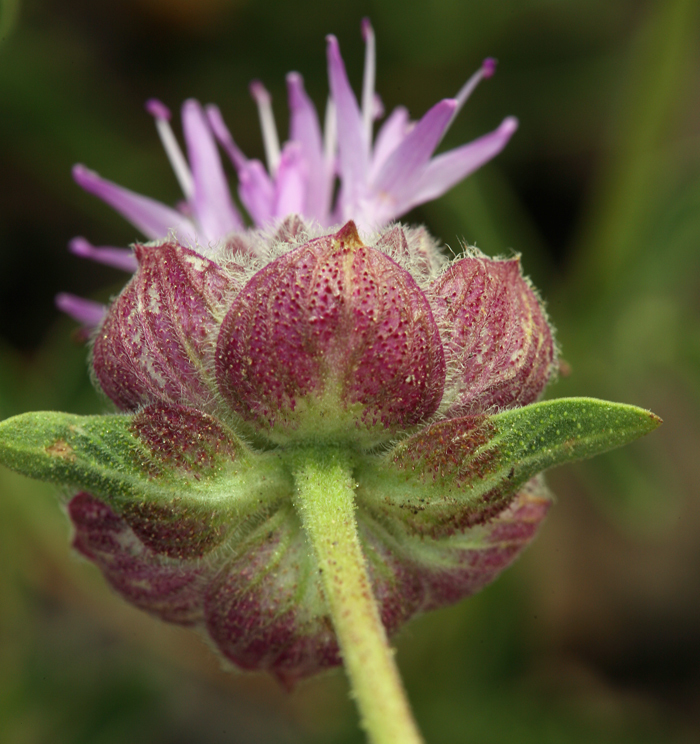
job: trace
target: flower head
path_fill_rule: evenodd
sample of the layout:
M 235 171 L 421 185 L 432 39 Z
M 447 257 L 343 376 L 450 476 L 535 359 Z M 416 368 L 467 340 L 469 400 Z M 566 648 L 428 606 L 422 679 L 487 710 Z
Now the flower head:
M 249 471 L 237 488 L 215 504 L 151 503 L 146 499 L 121 508 L 82 491 L 68 507 L 76 528 L 75 546 L 99 566 L 116 589 L 129 600 L 167 620 L 202 627 L 222 653 L 243 668 L 266 668 L 288 682 L 340 661 L 318 578 L 294 509 L 294 489 L 287 473 L 287 461 L 298 449 L 339 447 L 353 457 L 360 534 L 385 626 L 392 633 L 414 614 L 450 603 L 479 589 L 508 565 L 531 538 L 550 505 L 547 491 L 532 473 L 500 481 L 504 452 L 490 446 L 496 429 L 488 416 L 536 401 L 556 367 L 555 345 L 541 303 L 521 272 L 518 258 L 496 262 L 476 252 L 447 265 L 426 233 L 397 226 L 380 231 L 366 245 L 353 222 L 329 232 L 292 217 L 273 232 L 249 232 L 247 245 L 206 257 L 174 241 L 134 247 L 138 268 L 132 280 L 111 306 L 94 340 L 93 371 L 101 388 L 120 410 L 133 415 L 131 430 L 147 452 L 148 472 L 170 474 L 199 487 L 228 473 L 211 491 L 223 489 L 232 470 Z M 442 495 L 440 507 L 433 497 L 437 484 Z
M 249 231 L 207 256 L 172 239 L 135 246 L 136 274 L 110 307 L 95 336 L 92 359 L 95 380 L 122 414 L 85 420 L 67 417 L 44 422 L 27 447 L 43 476 L 81 488 L 67 508 L 75 527 L 75 548 L 100 567 L 112 586 L 129 601 L 167 621 L 200 628 L 225 657 L 244 669 L 267 669 L 287 684 L 341 661 L 327 591 L 305 517 L 300 459 L 344 462 L 369 583 L 386 631 L 392 633 L 415 614 L 459 601 L 495 578 L 529 543 L 549 508 L 550 497 L 539 473 L 548 467 L 623 443 L 658 425 L 658 419 L 638 409 L 582 399 L 536 403 L 558 366 L 553 336 L 539 298 L 521 272 L 520 259 L 492 260 L 474 250 L 448 264 L 425 231 L 394 225 L 362 239 L 353 221 L 329 230 L 292 216 L 271 230 Z
M 260 110 L 268 167 L 241 154 L 216 109 L 188 100 L 182 110 L 188 158 L 179 150 L 162 103 L 148 103 L 184 193 L 186 203 L 176 210 L 128 191 L 77 165 L 75 180 L 120 211 L 150 239 L 127 252 L 74 239 L 71 251 L 135 272 L 108 309 L 62 294 L 60 307 L 94 326 L 92 364 L 95 380 L 119 414 L 92 418 L 49 413 L 27 414 L 0 424 L 0 459 L 21 472 L 69 487 L 74 495 L 68 505 L 76 549 L 100 568 L 112 586 L 130 602 L 169 622 L 198 627 L 224 656 L 244 669 L 269 670 L 286 684 L 340 662 L 341 647 L 353 679 L 366 673 L 347 653 L 368 638 L 396 692 L 386 637 L 417 613 L 448 605 L 478 590 L 509 565 L 533 537 L 551 502 L 540 471 L 626 442 L 658 426 L 658 419 L 646 411 L 585 398 L 537 403 L 557 367 L 556 347 L 543 305 L 521 271 L 519 257 L 496 261 L 468 248 L 464 257 L 449 263 L 425 230 L 387 224 L 411 207 L 439 194 L 502 148 L 516 126 L 509 118 L 494 133 L 443 155 L 431 157 L 443 134 L 479 79 L 494 72 L 490 59 L 455 98 L 441 101 L 412 126 L 404 109 L 396 109 L 371 143 L 372 122 L 380 108 L 374 93 L 374 36 L 366 22 L 367 60 L 361 108 L 351 92 L 335 37 L 327 39 L 331 100 L 324 138 L 298 74 L 290 75 L 291 140 L 279 147 L 267 93 L 258 82 L 251 87 Z M 255 225 L 247 228 L 228 190 L 216 142 L 229 154 L 239 176 L 239 197 Z M 365 692 L 359 703 L 372 708 L 372 695 Z
M 489 57 L 453 98 L 440 101 L 416 122 L 410 121 L 407 109 L 397 106 L 372 139 L 374 121 L 382 114 L 382 105 L 374 90 L 375 66 L 375 37 L 367 19 L 363 23 L 366 54 L 361 106 L 350 87 L 336 37 L 327 37 L 327 61 L 331 93 L 322 130 L 316 109 L 306 93 L 301 75 L 293 71 L 287 77 L 290 117 L 288 141 L 281 145 L 273 118 L 270 95 L 258 80 L 249 87 L 259 110 L 267 167 L 260 160 L 247 158 L 235 142 L 217 107 L 187 100 L 182 107 L 182 123 L 187 155 L 183 153 L 170 125 L 171 114 L 167 107 L 155 99 L 145 105 L 153 118 L 185 199 L 176 209 L 112 183 L 80 164 L 72 171 L 77 184 L 115 208 L 149 240 L 163 240 L 169 236 L 209 256 L 234 236 L 244 234 L 249 227 L 268 228 L 293 214 L 324 228 L 353 220 L 361 232 L 376 231 L 422 203 L 435 199 L 500 152 L 517 128 L 517 120 L 508 116 L 496 130 L 470 143 L 436 156 L 434 152 L 457 114 L 480 81 L 493 75 L 496 62 Z M 95 247 L 82 237 L 70 243 L 72 253 L 131 271 L 136 267 L 132 251 L 110 247 Z M 90 327 L 95 327 L 95 309 L 68 295 L 60 295 L 59 307 Z M 229 156 L 238 177 L 238 198 L 249 216 L 246 222 L 232 197 L 216 144 Z

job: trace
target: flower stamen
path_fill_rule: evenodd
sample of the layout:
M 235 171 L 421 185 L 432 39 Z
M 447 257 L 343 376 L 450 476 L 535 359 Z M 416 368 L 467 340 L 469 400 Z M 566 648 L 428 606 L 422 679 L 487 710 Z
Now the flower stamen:
M 362 95 L 362 111 L 363 125 L 368 146 L 372 139 L 372 128 L 376 110 L 375 93 L 376 57 L 376 45 L 374 31 L 368 18 L 362 19 L 362 34 L 366 45 Z
M 497 62 L 495 58 L 489 57 L 484 60 L 481 67 L 470 77 L 458 92 L 455 98 L 458 104 L 452 118 L 456 117 L 463 106 L 481 81 L 492 77 L 495 73 Z
M 186 159 L 178 143 L 170 124 L 171 112 L 163 103 L 156 99 L 149 99 L 144 108 L 154 117 L 157 131 L 169 161 L 185 197 L 188 201 L 194 196 L 194 180 Z
M 324 121 L 324 160 L 330 168 L 334 168 L 337 148 L 337 117 L 336 108 L 333 99 L 329 96 L 325 110 Z
M 250 92 L 258 108 L 264 146 L 269 174 L 274 177 L 279 166 L 281 154 L 278 134 L 271 106 L 271 97 L 269 93 L 262 83 L 256 80 L 250 84 Z

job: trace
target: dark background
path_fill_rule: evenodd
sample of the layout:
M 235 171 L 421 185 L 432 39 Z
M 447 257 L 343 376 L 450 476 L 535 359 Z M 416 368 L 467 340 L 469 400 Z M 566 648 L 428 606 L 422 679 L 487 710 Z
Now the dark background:
M 548 479 L 559 499 L 539 538 L 518 564 L 478 597 L 414 622 L 398 638 L 398 659 L 419 721 L 430 744 L 533 742 L 695 742 L 700 736 L 700 164 L 700 4 L 689 0 L 420 0 L 328 1 L 174 0 L 6 0 L 0 3 L 0 417 L 44 407 L 84 413 L 104 410 L 90 386 L 83 347 L 70 337 L 76 325 L 53 309 L 53 295 L 63 290 L 105 300 L 125 282 L 125 275 L 66 254 L 67 241 L 78 233 L 98 244 L 126 245 L 138 237 L 133 228 L 71 182 L 70 165 L 79 161 L 121 184 L 172 203 L 180 196 L 143 101 L 155 95 L 176 110 L 187 96 L 219 104 L 240 146 L 250 155 L 263 156 L 256 111 L 246 89 L 251 78 L 261 78 L 273 94 L 278 126 L 286 132 L 285 73 L 296 68 L 319 106 L 327 94 L 324 35 L 337 34 L 352 82 L 359 92 L 363 53 L 359 20 L 370 15 L 379 42 L 377 88 L 388 110 L 403 102 L 416 118 L 438 99 L 452 95 L 487 55 L 499 58 L 498 74 L 479 88 L 451 130 L 443 147 L 457 145 L 495 127 L 506 114 L 519 116 L 521 128 L 501 156 L 443 198 L 409 215 L 455 249 L 463 239 L 494 255 L 520 250 L 524 266 L 546 298 L 571 374 L 551 388 L 549 396 L 592 395 L 649 407 L 666 420 L 664 426 L 642 442 L 590 462 L 553 471 Z M 0 472 L 0 740 L 12 744 L 172 744 L 234 742 L 360 742 L 355 715 L 341 672 L 310 681 L 289 696 L 267 678 L 228 674 L 196 635 L 157 623 L 113 596 L 95 569 L 70 554 L 68 527 L 51 488 Z

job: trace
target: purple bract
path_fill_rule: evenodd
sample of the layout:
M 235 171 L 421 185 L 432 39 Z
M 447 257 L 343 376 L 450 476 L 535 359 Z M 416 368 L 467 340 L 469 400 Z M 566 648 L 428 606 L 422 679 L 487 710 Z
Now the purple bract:
M 173 241 L 134 247 L 139 268 L 110 308 L 94 339 L 93 364 L 98 384 L 119 410 L 135 414 L 132 431 L 160 464 L 149 469 L 152 478 L 174 477 L 185 486 L 255 461 L 302 446 L 341 446 L 356 454 L 358 528 L 382 618 L 391 633 L 416 613 L 455 602 L 491 581 L 530 542 L 550 503 L 541 479 L 535 478 L 518 492 L 486 493 L 483 507 L 446 504 L 428 517 L 401 506 L 401 491 L 384 491 L 382 472 L 389 472 L 394 485 L 417 473 L 452 474 L 449 488 L 466 488 L 498 469 L 498 451 L 477 455 L 491 435 L 488 414 L 536 401 L 556 368 L 555 347 L 539 298 L 521 274 L 519 260 L 491 260 L 476 252 L 447 265 L 425 232 L 394 226 L 363 242 L 353 221 L 330 233 L 291 217 L 273 233 L 258 232 L 209 258 Z M 244 669 L 268 669 L 286 684 L 341 661 L 306 537 L 292 505 L 294 490 L 282 477 L 251 481 L 249 497 L 196 513 L 172 504 L 132 504 L 117 511 L 83 491 L 69 503 L 77 549 L 100 567 L 114 588 L 131 602 L 167 621 L 199 627 L 226 657 Z

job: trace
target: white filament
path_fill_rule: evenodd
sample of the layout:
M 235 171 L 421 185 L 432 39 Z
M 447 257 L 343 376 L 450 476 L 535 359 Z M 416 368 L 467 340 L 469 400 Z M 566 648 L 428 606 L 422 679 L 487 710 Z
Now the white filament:
M 471 76 L 458 92 L 454 100 L 458 103 L 451 117 L 440 138 L 442 140 L 454 121 L 459 112 L 480 82 L 484 79 L 485 75 L 483 66 Z
M 375 109 L 375 99 L 374 92 L 375 88 L 376 66 L 376 49 L 375 36 L 371 26 L 368 22 L 362 25 L 365 38 L 365 59 L 363 79 L 362 100 L 362 111 L 363 125 L 367 144 L 370 145 L 372 140 L 372 131 Z
M 157 116 L 155 120 L 157 131 L 170 163 L 186 199 L 191 199 L 194 193 L 194 182 L 193 177 L 187 162 L 174 134 L 168 120 Z
M 453 114 L 453 119 L 459 112 L 480 82 L 484 77 L 484 70 L 482 66 L 469 78 L 459 91 L 455 97 L 457 102 L 457 106 Z
M 281 154 L 278 134 L 272 110 L 271 101 L 269 94 L 262 85 L 256 85 L 253 94 L 257 105 L 262 133 L 264 146 L 269 174 L 274 177 L 279 166 Z
M 329 97 L 326 106 L 324 122 L 324 155 L 325 161 L 328 166 L 333 166 L 336 154 L 337 140 L 337 126 L 336 109 L 332 98 Z

